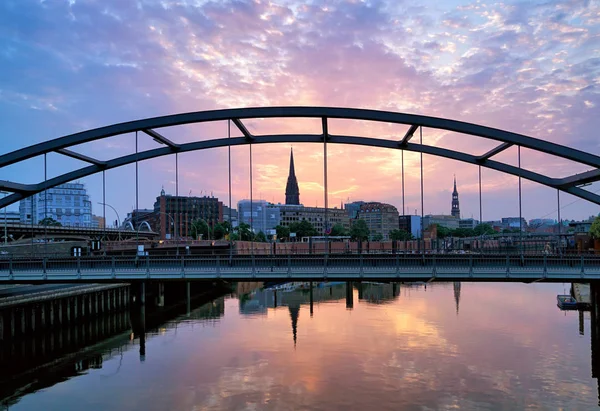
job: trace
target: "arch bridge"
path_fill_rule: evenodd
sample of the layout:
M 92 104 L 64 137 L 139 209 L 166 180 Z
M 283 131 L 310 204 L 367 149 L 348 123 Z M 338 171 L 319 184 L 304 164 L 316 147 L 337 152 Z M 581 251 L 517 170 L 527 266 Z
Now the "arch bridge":
M 46 172 L 46 154 L 53 153 L 83 161 L 89 165 L 33 184 L 0 180 L 0 189 L 11 193 L 0 200 L 0 208 L 64 183 L 98 173 L 106 171 L 153 158 L 175 154 L 177 175 L 177 156 L 183 153 L 222 147 L 276 143 L 318 143 L 324 146 L 324 176 L 325 206 L 327 210 L 327 144 L 346 144 L 413 152 L 447 158 L 478 166 L 481 203 L 481 167 L 519 177 L 519 205 L 522 178 L 600 205 L 600 196 L 582 187 L 600 180 L 600 156 L 517 133 L 455 120 L 395 112 L 348 108 L 322 107 L 259 107 L 193 112 L 145 119 L 112 125 L 65 136 L 20 149 L 0 156 L 0 169 L 43 155 Z M 325 278 L 337 269 L 339 276 L 362 278 L 366 275 L 364 257 L 344 258 L 326 256 L 307 260 L 300 256 L 279 257 L 277 261 L 263 257 L 235 260 L 230 254 L 226 264 L 219 257 L 198 259 L 183 257 L 165 261 L 147 256 L 141 263 L 136 257 L 121 265 L 113 259 L 57 261 L 45 258 L 26 261 L 0 261 L 0 281 L 48 281 L 54 280 L 95 281 L 127 281 L 133 279 L 202 279 L 219 278 L 252 279 L 261 271 L 263 278 L 288 278 L 292 279 Z M 490 261 L 484 256 L 470 256 L 436 259 L 435 255 L 427 256 L 421 247 L 422 255 L 414 258 L 393 256 L 369 257 L 369 262 L 376 268 L 368 270 L 372 279 L 436 279 L 443 272 L 447 273 L 446 279 L 476 279 L 532 281 L 544 280 L 563 281 L 575 278 L 582 280 L 600 279 L 600 259 L 594 256 L 567 259 L 547 256 L 511 258 L 502 255 Z M 475 154 L 424 144 L 422 138 L 423 128 L 451 131 L 495 141 L 497 145 L 489 151 Z M 320 133 L 270 134 L 252 134 L 247 127 L 247 121 L 261 118 L 309 118 L 321 120 Z M 330 119 L 355 120 L 406 125 L 406 131 L 392 139 L 329 133 Z M 136 133 L 136 153 L 102 161 L 75 151 L 72 147 L 128 133 Z M 556 178 L 521 167 L 521 147 L 573 162 L 588 171 Z M 161 133 L 161 128 L 198 123 L 207 123 L 227 120 L 229 133 L 225 137 L 179 144 Z M 496 159 L 496 155 L 513 146 L 518 148 L 518 167 Z M 137 151 L 137 133 L 144 133 L 162 145 L 157 148 Z M 241 137 L 230 137 L 231 124 L 239 130 Z M 138 194 L 136 169 L 136 204 Z M 82 277 L 82 272 L 90 273 L 89 277 Z M 193 274 L 186 274 L 189 266 Z M 421 196 L 421 210 L 423 214 L 423 201 Z
M 68 135 L 20 149 L 0 156 L 0 169 L 39 156 L 55 153 L 83 161 L 89 165 L 34 184 L 27 184 L 16 181 L 0 180 L 0 189 L 12 193 L 0 200 L 0 208 L 10 205 L 27 197 L 64 183 L 108 170 L 145 160 L 163 156 L 213 148 L 254 144 L 281 143 L 332 143 L 384 148 L 421 153 L 447 158 L 517 176 L 578 197 L 600 205 L 600 195 L 580 187 L 600 180 L 600 157 L 583 151 L 517 133 L 465 122 L 442 118 L 394 112 L 349 108 L 325 107 L 258 107 L 192 112 L 151 118 L 116 124 Z M 498 154 L 513 146 L 521 147 L 570 161 L 588 168 L 585 172 L 555 178 L 493 159 Z M 82 144 L 124 134 L 142 132 L 164 146 L 106 160 L 100 160 L 74 151 L 72 147 Z M 416 142 L 415 134 L 425 128 L 450 131 L 496 141 L 499 145 L 488 151 L 475 155 Z M 242 137 L 226 137 L 180 144 L 173 141 L 158 131 L 160 128 L 206 122 L 229 121 L 241 132 Z M 249 131 L 243 121 L 262 118 L 316 118 L 322 121 L 321 134 L 278 134 L 256 135 Z M 352 135 L 337 135 L 329 133 L 328 119 L 357 120 L 405 125 L 409 127 L 404 134 L 392 139 L 384 139 Z

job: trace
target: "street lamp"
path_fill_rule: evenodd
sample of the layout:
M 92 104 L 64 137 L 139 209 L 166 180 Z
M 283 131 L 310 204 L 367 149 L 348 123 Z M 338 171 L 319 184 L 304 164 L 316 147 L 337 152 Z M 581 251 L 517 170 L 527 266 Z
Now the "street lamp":
M 176 233 L 177 231 L 174 218 L 169 214 L 165 212 L 157 211 L 156 212 L 156 213 L 161 214 L 163 214 L 170 218 L 174 229 Z M 176 247 L 177 251 L 176 252 L 178 256 L 179 254 L 179 238 L 176 234 L 176 241 L 177 239 Z M 165 229 L 165 233 L 166 235 L 166 231 Z
M 106 203 L 100 202 L 98 202 L 98 204 L 110 207 L 115 213 L 117 216 L 117 224 L 118 224 L 117 228 L 120 227 L 120 218 L 118 213 L 116 209 L 112 206 Z M 105 227 L 106 225 L 106 220 L 105 222 Z

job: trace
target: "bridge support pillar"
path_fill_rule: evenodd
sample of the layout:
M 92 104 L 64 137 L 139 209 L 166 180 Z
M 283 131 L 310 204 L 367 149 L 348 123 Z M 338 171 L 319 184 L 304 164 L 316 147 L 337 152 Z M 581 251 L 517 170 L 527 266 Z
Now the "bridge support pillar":
M 188 282 L 186 282 L 186 307 L 187 315 L 189 315 L 191 311 L 191 284 L 188 280 Z
M 310 296 L 310 315 L 312 318 L 313 314 L 313 302 L 314 304 L 313 295 L 313 284 L 312 280 L 309 284 Z
M 274 296 L 274 308 L 277 308 L 277 290 L 273 290 Z
M 364 299 L 363 284 L 362 282 L 358 282 L 358 287 L 357 285 L 358 291 L 358 298 L 359 300 L 363 300 Z
M 157 291 L 157 300 L 156 302 L 157 306 L 162 307 L 164 307 L 165 295 L 164 297 L 165 291 L 165 287 L 164 283 L 158 283 L 157 286 L 158 290 Z
M 141 305 L 145 305 L 146 301 L 146 284 L 143 280 L 141 283 L 140 281 L 139 292 L 140 297 L 139 300 L 139 304 Z
M 591 346 L 592 377 L 598 379 L 598 394 L 600 399 L 600 319 L 600 282 L 592 281 L 590 284 L 591 320 L 590 322 Z
M 353 309 L 353 293 L 352 282 L 346 282 L 346 308 L 349 309 Z

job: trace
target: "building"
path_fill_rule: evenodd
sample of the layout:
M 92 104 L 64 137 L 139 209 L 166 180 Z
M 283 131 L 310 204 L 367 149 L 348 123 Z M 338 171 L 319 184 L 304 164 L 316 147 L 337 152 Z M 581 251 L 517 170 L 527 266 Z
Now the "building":
M 399 229 L 408 232 L 412 234 L 414 238 L 421 238 L 421 217 L 417 215 L 403 215 L 399 217 Z
M 465 219 L 460 219 L 459 222 L 459 228 L 469 229 L 473 229 L 479 225 L 479 220 L 477 220 L 472 218 L 469 218 Z
M 363 201 L 355 201 L 351 203 L 344 204 L 344 209 L 348 212 L 348 216 L 351 220 L 354 219 L 358 218 L 359 210 L 360 212 L 360 207 L 366 203 Z
M 230 207 L 224 205 L 223 208 L 223 221 L 230 221 L 231 218 L 231 226 L 233 227 L 237 227 L 238 225 L 238 210 L 234 208 L 228 208 Z
M 369 230 L 370 239 L 372 240 L 377 236 L 381 236 L 385 240 L 390 240 L 389 232 L 398 228 L 399 214 L 395 206 L 389 204 L 377 202 L 370 202 L 362 205 L 359 210 L 358 218 L 364 220 Z
M 218 223 L 223 222 L 223 204 L 216 197 L 190 197 L 167 195 L 163 189 L 160 196 L 156 198 L 154 206 L 154 213 L 156 216 L 156 223 L 153 231 L 160 232 L 162 239 L 172 239 L 178 237 L 190 237 L 192 223 L 198 220 L 204 220 L 211 229 Z
M 504 230 L 517 230 L 521 229 L 522 231 L 526 231 L 528 226 L 526 221 L 524 218 L 514 217 L 507 217 L 501 219 L 501 223 L 503 231 Z
M 434 224 L 438 224 L 439 226 L 447 228 L 453 230 L 459 228 L 459 219 L 454 216 L 450 215 L 426 215 L 423 219 L 423 224 L 424 230 Z
M 14 223 L 20 223 L 20 213 L 17 211 L 10 211 L 2 210 L 0 213 L 0 221 L 5 222 L 9 224 Z
M 293 149 L 291 149 L 290 158 L 289 172 L 287 181 L 285 194 L 286 198 L 285 203 L 287 205 L 300 205 L 299 195 L 300 195 L 298 183 L 295 173 L 294 161 L 293 156 Z
M 92 215 L 92 226 L 96 228 L 105 228 L 106 224 L 105 222 L 105 218 L 101 216 Z
M 92 206 L 84 184 L 80 183 L 66 183 L 47 190 L 20 201 L 19 207 L 20 219 L 21 223 L 38 224 L 45 218 L 51 218 L 65 226 L 82 227 L 92 227 Z
M 280 214 L 279 207 L 268 203 L 264 200 L 242 200 L 238 202 L 238 224 L 244 223 L 250 225 L 253 232 L 256 233 L 262 232 L 267 234 L 268 230 L 274 229 L 280 223 Z
M 338 223 L 348 230 L 350 229 L 350 221 L 345 210 L 334 208 L 327 209 L 320 207 L 305 207 L 302 205 L 283 205 L 279 204 L 280 216 L 280 225 L 288 227 L 293 223 L 305 220 L 311 223 L 312 225 L 320 235 L 326 235 L 326 227 L 325 220 L 329 229 Z
M 454 187 L 452 195 L 451 214 L 451 215 L 457 219 L 461 219 L 460 218 L 459 195 L 458 194 L 456 183 L 456 178 L 454 175 Z

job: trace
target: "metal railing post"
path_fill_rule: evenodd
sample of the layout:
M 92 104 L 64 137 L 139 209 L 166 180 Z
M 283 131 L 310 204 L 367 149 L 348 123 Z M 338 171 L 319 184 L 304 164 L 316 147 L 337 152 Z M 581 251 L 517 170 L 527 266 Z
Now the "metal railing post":
M 584 257 L 585 256 L 581 255 L 581 278 L 584 278 L 585 277 L 584 264 Z
M 399 256 L 397 253 L 395 257 L 395 261 L 396 267 L 395 265 L 396 271 L 395 271 L 396 273 L 396 277 L 399 277 Z
M 473 276 L 473 256 L 471 255 L 469 255 L 469 277 L 472 278 Z
M 252 269 L 252 277 L 255 277 L 256 275 L 255 257 L 255 255 L 253 254 L 251 255 Z
M 289 254 L 287 255 L 288 267 L 288 272 L 287 270 L 288 277 L 291 277 L 292 270 L 291 269 L 291 255 Z
M 184 255 L 181 255 L 180 257 L 181 261 L 180 263 L 181 273 L 180 271 L 181 278 L 184 278 L 185 276 L 185 268 Z
M 116 278 L 116 271 L 115 262 L 115 258 L 113 255 L 111 258 L 111 266 L 112 270 L 111 274 L 112 278 Z
M 510 275 L 510 262 L 509 255 L 506 255 L 506 277 L 508 278 Z
M 220 258 L 218 254 L 216 257 L 216 277 L 219 278 L 220 278 Z
M 362 278 L 364 274 L 363 267 L 363 255 L 361 252 L 359 260 L 359 276 Z
M 42 262 L 43 264 L 43 279 L 46 280 L 47 278 L 47 257 L 44 257 Z
M 547 276 L 547 256 L 545 253 L 543 256 L 543 278 L 546 278 Z
M 77 258 L 77 278 L 80 279 L 81 279 L 81 259 L 79 255 Z M 44 273 L 46 272 L 44 269 Z
M 149 278 L 150 278 L 150 260 L 149 256 L 145 256 L 146 258 L 146 277 Z
M 327 276 L 328 270 L 327 271 L 328 261 L 328 254 L 325 254 L 324 257 L 324 267 L 323 272 L 325 276 Z
M 9 259 L 9 280 L 12 280 L 13 278 L 13 259 L 12 254 Z

